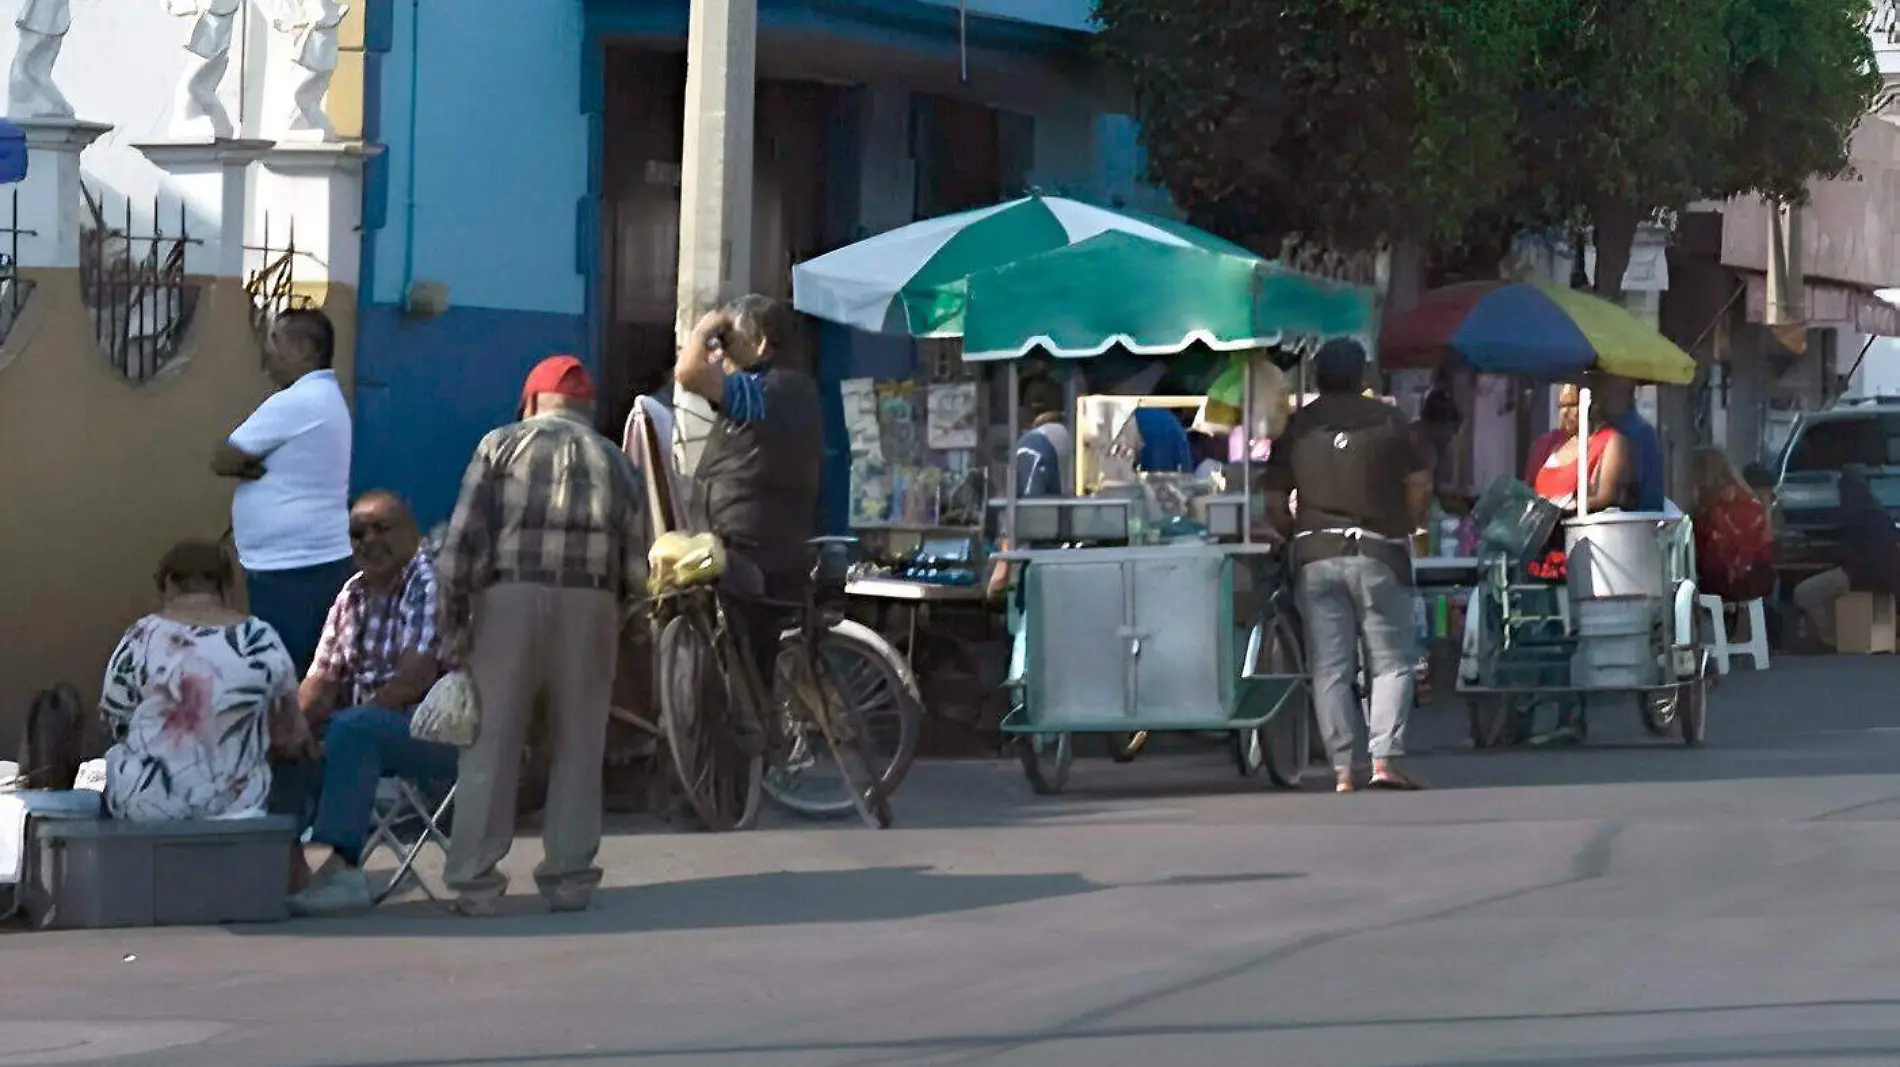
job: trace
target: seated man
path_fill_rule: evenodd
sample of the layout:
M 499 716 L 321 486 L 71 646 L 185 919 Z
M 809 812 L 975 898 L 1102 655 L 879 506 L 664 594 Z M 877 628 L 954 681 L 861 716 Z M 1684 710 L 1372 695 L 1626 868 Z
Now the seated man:
M 374 490 L 358 499 L 350 513 L 349 534 L 359 571 L 341 590 L 327 617 L 317 651 L 298 695 L 303 711 L 323 748 L 312 841 L 332 851 L 309 885 L 291 897 L 292 911 L 303 916 L 365 910 L 374 900 L 360 864 L 373 817 L 377 784 L 386 775 L 422 782 L 451 782 L 457 774 L 458 752 L 454 747 L 417 741 L 409 733 L 409 717 L 443 671 L 444 650 L 438 625 L 436 575 L 431 559 L 419 552 L 420 534 L 414 514 L 397 495 Z

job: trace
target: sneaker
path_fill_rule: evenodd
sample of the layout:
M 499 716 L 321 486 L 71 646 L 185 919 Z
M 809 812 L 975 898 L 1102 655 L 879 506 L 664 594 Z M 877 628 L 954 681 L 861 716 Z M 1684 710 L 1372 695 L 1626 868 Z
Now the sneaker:
M 350 914 L 368 911 L 373 907 L 374 901 L 365 872 L 356 868 L 340 868 L 318 874 L 306 888 L 290 897 L 288 903 L 291 914 L 302 917 L 318 917 Z

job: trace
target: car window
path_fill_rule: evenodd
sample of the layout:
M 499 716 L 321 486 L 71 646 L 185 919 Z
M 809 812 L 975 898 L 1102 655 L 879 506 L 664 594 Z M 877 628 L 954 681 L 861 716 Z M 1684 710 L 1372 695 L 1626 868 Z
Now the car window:
M 1900 465 L 1900 412 L 1889 414 L 1869 414 L 1864 416 L 1818 420 L 1810 423 L 1791 443 L 1786 468 L 1789 473 L 1835 471 L 1849 462 L 1876 467 Z

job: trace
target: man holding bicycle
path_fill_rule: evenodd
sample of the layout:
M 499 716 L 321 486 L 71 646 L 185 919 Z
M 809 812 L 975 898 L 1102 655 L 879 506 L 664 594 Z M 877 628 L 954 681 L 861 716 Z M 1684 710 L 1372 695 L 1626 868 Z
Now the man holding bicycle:
M 730 562 L 728 610 L 742 631 L 767 693 L 774 681 L 780 635 L 786 622 L 779 612 L 755 598 L 799 602 L 811 578 L 810 540 L 815 534 L 823 453 L 822 402 L 813 379 L 785 365 L 798 328 L 792 310 L 777 300 L 750 294 L 703 316 L 679 351 L 674 374 L 676 386 L 708 400 L 718 415 L 694 476 L 693 525 L 717 535 L 726 547 Z

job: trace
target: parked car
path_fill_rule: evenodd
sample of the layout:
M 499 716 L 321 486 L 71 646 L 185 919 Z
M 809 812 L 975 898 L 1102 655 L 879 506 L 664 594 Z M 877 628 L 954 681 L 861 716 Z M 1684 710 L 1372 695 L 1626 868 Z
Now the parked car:
M 1796 580 L 1834 565 L 1840 534 L 1838 482 L 1840 469 L 1848 463 L 1865 464 L 1875 496 L 1900 521 L 1900 398 L 1885 397 L 1845 402 L 1827 410 L 1803 414 L 1796 423 L 1776 465 L 1776 498 L 1786 526 L 1777 546 L 1777 566 L 1787 579 Z

